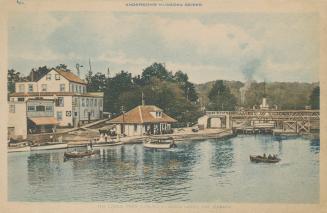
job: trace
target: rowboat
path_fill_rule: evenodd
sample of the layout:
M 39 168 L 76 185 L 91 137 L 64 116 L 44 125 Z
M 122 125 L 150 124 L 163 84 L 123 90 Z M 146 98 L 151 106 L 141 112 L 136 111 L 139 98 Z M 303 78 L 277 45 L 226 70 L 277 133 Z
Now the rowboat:
M 150 137 L 146 139 L 143 144 L 145 148 L 158 149 L 167 149 L 171 148 L 176 147 L 176 145 L 173 138 L 171 137 Z
M 64 155 L 65 158 L 81 158 L 85 157 L 94 156 L 100 154 L 100 150 L 89 150 L 85 151 L 77 151 L 65 152 Z
M 263 163 L 277 163 L 282 159 L 275 157 L 273 157 L 269 158 L 258 155 L 257 156 L 251 155 L 250 156 L 250 160 L 253 162 L 258 163 L 262 162 Z

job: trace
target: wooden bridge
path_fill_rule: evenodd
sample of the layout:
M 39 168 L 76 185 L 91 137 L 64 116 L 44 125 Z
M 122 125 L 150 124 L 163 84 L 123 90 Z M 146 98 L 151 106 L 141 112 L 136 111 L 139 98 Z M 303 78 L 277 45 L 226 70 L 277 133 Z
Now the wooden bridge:
M 210 123 L 211 119 L 216 118 L 220 119 L 221 127 L 224 128 L 231 128 L 238 127 L 243 124 L 251 125 L 262 124 L 273 124 L 269 125 L 274 129 L 278 129 L 285 132 L 306 133 L 311 132 L 311 130 L 319 130 L 320 116 L 320 110 L 245 110 L 243 111 L 207 111 L 206 114 L 207 122 Z

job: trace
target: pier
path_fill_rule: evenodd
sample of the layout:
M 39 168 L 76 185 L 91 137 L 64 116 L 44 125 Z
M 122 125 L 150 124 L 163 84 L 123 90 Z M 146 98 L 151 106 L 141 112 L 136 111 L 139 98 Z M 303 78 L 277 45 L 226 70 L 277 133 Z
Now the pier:
M 207 128 L 217 127 L 223 128 L 234 129 L 246 133 L 250 133 L 268 132 L 270 131 L 274 134 L 304 134 L 312 132 L 319 132 L 320 113 L 319 110 L 244 110 L 240 111 L 207 111 L 205 116 L 201 118 L 202 123 L 206 123 Z

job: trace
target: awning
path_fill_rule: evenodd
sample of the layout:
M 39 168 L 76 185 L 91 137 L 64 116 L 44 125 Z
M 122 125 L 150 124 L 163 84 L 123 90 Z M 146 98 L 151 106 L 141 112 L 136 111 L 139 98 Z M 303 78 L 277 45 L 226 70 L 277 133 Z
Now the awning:
M 58 122 L 56 118 L 54 117 L 40 117 L 36 118 L 28 118 L 36 125 L 54 125 L 58 124 Z

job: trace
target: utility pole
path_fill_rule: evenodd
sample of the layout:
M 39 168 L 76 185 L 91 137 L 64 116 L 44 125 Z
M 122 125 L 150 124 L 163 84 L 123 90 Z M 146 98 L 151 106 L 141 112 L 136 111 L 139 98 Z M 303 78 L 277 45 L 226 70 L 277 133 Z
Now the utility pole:
M 145 104 L 144 98 L 144 94 L 142 90 L 142 106 L 146 105 Z
M 123 116 L 123 120 L 122 124 L 121 129 L 122 134 L 124 134 L 125 130 L 124 132 L 124 123 L 125 121 L 124 122 L 125 118 L 124 112 L 125 114 L 124 110 L 124 106 L 121 106 L 121 111 Z

